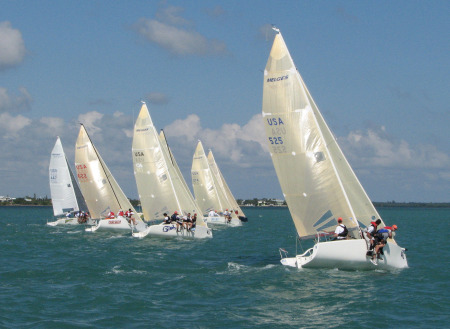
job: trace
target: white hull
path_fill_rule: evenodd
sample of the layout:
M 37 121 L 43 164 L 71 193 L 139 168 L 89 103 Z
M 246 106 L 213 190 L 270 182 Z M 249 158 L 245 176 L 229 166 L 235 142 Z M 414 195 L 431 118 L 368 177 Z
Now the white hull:
M 378 265 L 371 264 L 370 257 L 366 256 L 367 248 L 365 240 L 361 239 L 355 240 L 331 241 L 318 243 L 302 255 L 298 255 L 295 257 L 280 259 L 283 265 L 301 268 L 333 268 L 357 270 L 372 269 L 378 268 L 381 269 L 399 269 L 408 267 L 405 250 L 394 243 L 389 242 L 384 248 L 384 255 L 382 255 L 383 260 L 378 260 Z
M 47 222 L 47 225 L 51 226 L 64 225 L 80 225 L 78 222 L 78 218 L 68 218 L 62 217 L 64 218 L 60 218 L 55 221 L 51 222 Z M 92 225 L 93 224 L 91 220 L 90 220 L 87 222 L 82 224 Z
M 230 222 L 224 217 L 222 216 L 218 216 L 220 217 L 204 217 L 204 221 L 208 224 L 226 225 L 234 227 L 238 226 L 242 226 L 241 220 L 237 218 L 232 218 Z
M 212 231 L 210 228 L 203 226 L 198 226 L 190 232 L 185 229 L 181 229 L 177 232 L 177 224 L 166 224 L 160 223 L 162 224 L 148 226 L 144 231 L 138 232 L 133 232 L 133 237 L 143 238 L 148 235 L 154 235 L 170 237 L 176 237 L 199 238 L 212 238 Z
M 97 225 L 91 227 L 86 229 L 87 232 L 94 232 L 98 230 L 127 230 L 131 231 L 132 230 L 132 226 L 128 223 L 127 219 L 123 217 L 117 217 L 119 218 L 109 219 L 103 219 L 98 221 Z

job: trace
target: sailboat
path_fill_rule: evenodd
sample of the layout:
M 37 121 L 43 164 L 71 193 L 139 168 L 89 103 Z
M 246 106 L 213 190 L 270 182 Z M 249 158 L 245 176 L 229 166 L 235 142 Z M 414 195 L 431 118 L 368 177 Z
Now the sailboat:
M 52 202 L 54 216 L 59 218 L 55 221 L 47 222 L 47 225 L 54 226 L 64 224 L 79 224 L 78 219 L 74 214 L 80 211 L 86 212 L 87 208 L 84 200 L 64 152 L 60 137 L 58 136 L 51 154 L 49 168 L 49 178 Z
M 213 157 L 212 152 L 210 152 L 211 157 L 207 158 L 201 141 L 199 140 L 193 156 L 192 168 L 191 169 L 192 182 L 195 198 L 200 207 L 205 215 L 205 219 L 206 223 L 234 226 L 242 226 L 240 219 L 237 217 L 232 208 L 232 204 L 225 193 L 225 189 L 221 177 L 220 173 Z M 230 211 L 231 219 L 225 218 L 224 211 Z M 208 215 L 209 213 L 214 215 Z
M 215 160 L 213 155 L 212 150 L 209 150 L 208 157 L 208 162 L 210 167 L 213 174 L 216 178 L 218 185 L 222 190 L 229 206 L 228 209 L 232 209 L 232 216 L 238 218 L 242 222 L 247 222 L 248 220 L 244 213 L 236 201 L 221 172 Z
M 114 178 L 89 137 L 83 124 L 81 125 L 77 141 L 76 140 L 75 160 L 76 168 L 80 187 L 87 204 L 91 218 L 97 221 L 96 225 L 86 229 L 86 231 L 94 232 L 98 230 L 110 229 L 117 230 L 134 230 L 141 231 L 145 229 L 146 225 L 138 215 L 136 211 Z M 130 209 L 134 213 L 135 225 L 122 216 L 115 218 L 107 218 L 110 211 L 115 213 L 121 210 L 126 211 Z
M 151 119 L 147 106 L 143 103 L 138 117 L 135 124 L 132 148 L 134 171 L 136 182 L 144 217 L 147 221 L 162 220 L 166 212 L 169 216 L 176 211 L 181 215 L 194 214 L 198 216 L 195 229 L 190 230 L 178 228 L 175 223 L 167 224 L 162 223 L 148 226 L 145 231 L 132 233 L 134 237 L 145 237 L 146 235 L 177 236 L 192 238 L 212 238 L 212 231 L 203 219 L 202 212 L 193 197 L 184 179 L 162 132 L 158 134 Z
M 271 157 L 285 198 L 300 240 L 316 239 L 313 247 L 302 254 L 291 257 L 281 253 L 281 264 L 298 268 L 319 267 L 326 267 L 346 269 L 373 269 L 375 266 L 366 255 L 368 245 L 361 232 L 362 228 L 369 226 L 371 222 L 380 217 L 349 164 L 318 109 L 303 80 L 296 68 L 282 36 L 278 29 L 273 29 L 277 32 L 264 73 L 262 115 Z M 405 251 L 391 238 L 384 248 L 383 260 L 378 261 L 378 267 L 387 269 L 408 267 Z M 338 217 L 343 218 L 343 224 L 348 228 L 350 239 L 335 241 L 324 241 L 325 231 L 336 226 Z M 382 222 L 379 228 L 386 225 Z

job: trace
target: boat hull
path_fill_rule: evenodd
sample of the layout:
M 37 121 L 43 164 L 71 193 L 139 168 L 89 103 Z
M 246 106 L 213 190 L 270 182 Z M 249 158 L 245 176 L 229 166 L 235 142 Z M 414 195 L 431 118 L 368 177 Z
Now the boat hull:
M 138 232 L 133 232 L 133 237 L 143 238 L 148 235 L 153 235 L 169 237 L 174 237 L 199 238 L 212 238 L 212 231 L 210 228 L 203 226 L 198 226 L 194 229 L 190 231 L 181 228 L 178 232 L 176 224 L 166 224 L 160 223 L 162 224 L 152 225 L 147 227 L 144 231 Z
M 383 260 L 378 260 L 378 265 L 374 265 L 370 260 L 370 257 L 366 256 L 367 246 L 365 240 L 361 239 L 351 240 L 331 241 L 318 243 L 304 254 L 289 258 L 284 258 L 280 261 L 283 265 L 301 268 L 334 268 L 354 270 L 368 270 L 377 268 L 382 269 L 399 269 L 408 267 L 405 250 L 394 243 L 389 242 L 384 248 Z
M 64 218 L 60 218 L 55 221 L 51 222 L 47 222 L 47 225 L 51 226 L 64 225 L 79 225 L 83 224 L 92 225 L 93 223 L 93 222 L 89 220 L 87 223 L 78 223 L 78 218 L 68 218 L 62 217 Z
M 208 224 L 221 225 L 233 226 L 232 227 L 242 226 L 241 220 L 237 218 L 232 218 L 230 222 L 225 218 L 225 217 L 221 216 L 213 217 L 204 217 L 204 221 Z
M 122 217 L 117 217 L 119 218 L 109 219 L 102 219 L 98 221 L 97 225 L 90 227 L 85 229 L 85 231 L 90 232 L 94 232 L 100 230 L 100 231 L 107 230 L 127 230 L 131 231 L 132 229 L 126 218 Z

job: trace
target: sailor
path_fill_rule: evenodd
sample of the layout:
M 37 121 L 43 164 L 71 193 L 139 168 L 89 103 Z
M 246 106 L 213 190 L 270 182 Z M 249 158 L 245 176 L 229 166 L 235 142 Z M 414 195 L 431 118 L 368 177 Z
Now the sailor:
M 188 212 L 187 216 L 183 216 L 183 220 L 182 223 L 184 224 L 182 224 L 184 228 L 189 229 L 189 225 L 191 222 L 191 214 L 189 213 Z
M 231 212 L 227 211 L 229 210 L 227 208 L 223 213 L 223 214 L 229 224 L 230 220 L 231 222 Z
M 120 209 L 118 213 L 118 217 L 124 217 L 124 213 L 122 209 Z
M 171 222 L 171 218 L 166 214 L 168 213 L 165 213 L 163 214 L 164 218 L 163 224 L 170 224 Z
M 133 224 L 136 225 L 136 221 L 134 217 L 133 218 L 134 213 L 131 209 L 131 208 L 127 211 L 126 211 L 125 215 L 127 219 L 127 220 L 130 224 L 132 220 L 133 222 Z
M 217 210 L 211 210 L 208 215 L 210 217 L 217 217 L 218 215 L 216 211 Z
M 363 230 L 363 232 L 365 235 L 366 240 L 369 240 L 370 245 L 369 246 L 369 250 L 367 254 L 369 256 L 371 256 L 373 252 L 372 252 L 374 247 L 375 247 L 374 237 L 377 231 L 377 228 L 380 223 L 381 225 L 381 219 L 377 219 L 374 223 L 373 220 L 368 227 Z
M 195 230 L 197 217 L 197 214 L 196 213 L 192 216 L 190 224 L 189 222 L 188 225 L 189 223 L 188 231 L 192 231 Z
M 393 232 L 397 230 L 397 225 L 393 225 L 392 227 L 385 227 L 379 230 L 378 231 L 375 236 L 375 251 L 373 255 L 372 256 L 371 261 L 374 265 L 378 265 L 377 264 L 376 260 L 378 259 L 382 260 L 382 258 L 380 255 L 382 249 L 387 243 L 387 239 L 393 237 Z
M 333 240 L 340 240 L 347 239 L 348 234 L 348 230 L 344 224 L 343 225 L 343 221 L 341 217 L 339 217 L 338 220 L 338 226 L 337 226 L 333 235 Z
M 108 214 L 107 218 L 110 219 L 114 219 L 115 217 L 115 216 L 114 212 L 110 211 Z

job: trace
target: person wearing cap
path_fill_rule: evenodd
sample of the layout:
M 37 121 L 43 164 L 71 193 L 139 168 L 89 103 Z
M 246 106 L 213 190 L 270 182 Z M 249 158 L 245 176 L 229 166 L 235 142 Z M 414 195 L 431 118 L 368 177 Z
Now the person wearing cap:
M 382 258 L 380 255 L 381 252 L 383 247 L 387 244 L 387 240 L 388 238 L 392 238 L 392 232 L 396 231 L 397 229 L 397 225 L 392 225 L 392 227 L 387 226 L 379 230 L 378 231 L 375 236 L 375 242 L 376 246 L 375 247 L 374 254 L 372 255 L 371 262 L 375 265 L 377 265 L 376 260 L 378 259 L 382 260 Z
M 339 217 L 338 220 L 338 226 L 337 226 L 333 235 L 333 240 L 340 240 L 347 239 L 348 234 L 348 230 L 344 224 L 343 225 L 343 221 L 341 217 Z

